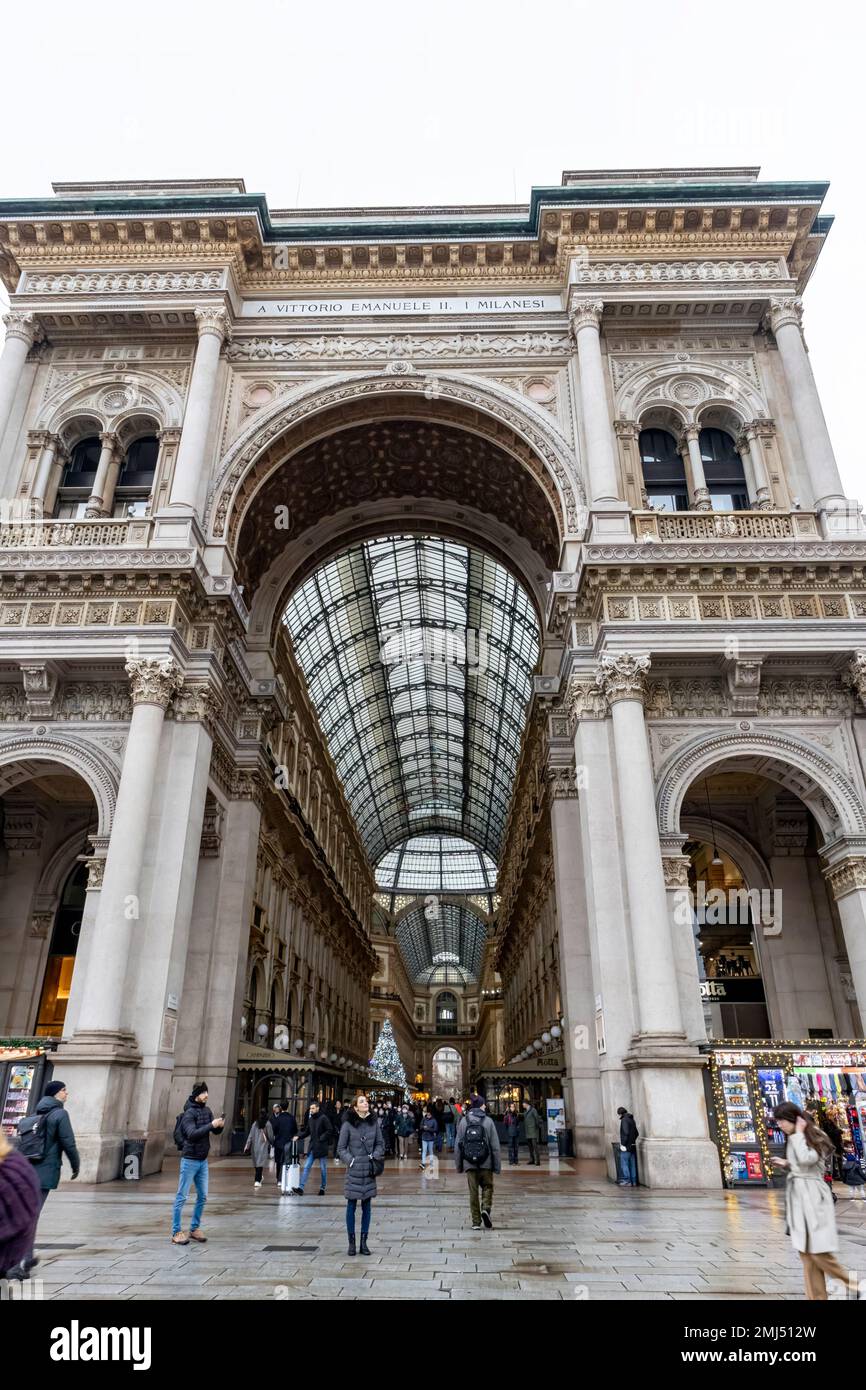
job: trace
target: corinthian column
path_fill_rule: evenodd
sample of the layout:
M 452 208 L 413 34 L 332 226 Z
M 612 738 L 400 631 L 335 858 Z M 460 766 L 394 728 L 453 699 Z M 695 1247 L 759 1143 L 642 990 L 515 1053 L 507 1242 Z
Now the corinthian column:
M 798 298 L 771 299 L 768 317 L 777 344 L 806 465 L 813 492 L 815 511 L 845 510 L 847 505 L 833 449 L 801 330 L 802 300 Z
M 692 508 L 697 511 L 705 511 L 712 510 L 712 501 L 706 482 L 699 440 L 700 431 L 697 426 L 689 426 L 683 432 L 682 436 L 692 484 Z
M 160 743 L 166 710 L 170 701 L 182 684 L 182 674 L 173 659 L 143 658 L 126 663 L 134 702 L 91 947 L 88 953 L 88 970 L 82 985 L 75 1040 L 86 1033 L 117 1034 L 128 1028 L 132 997 L 126 988 L 127 965 L 133 933 L 140 923 L 140 881 Z
M 185 411 L 169 503 L 171 509 L 189 514 L 199 513 L 207 467 L 207 440 L 216 388 L 220 350 L 229 330 L 228 317 L 224 309 L 195 309 L 198 332 L 198 343 Z
M 570 327 L 576 345 L 580 372 L 580 398 L 589 477 L 587 488 L 592 508 L 606 509 L 613 502 L 615 511 L 623 509 L 624 504 L 619 496 L 612 427 L 608 407 L 600 341 L 600 326 L 603 309 L 603 301 L 574 299 L 571 306 Z
M 92 491 L 85 512 L 85 517 L 96 517 L 102 515 L 110 515 L 113 504 L 114 493 L 119 469 L 118 440 L 115 432 L 100 433 L 101 451 Z
M 35 313 L 14 311 L 2 315 L 6 330 L 5 342 L 0 360 L 0 442 L 4 435 L 20 380 L 21 372 L 30 349 L 41 332 Z

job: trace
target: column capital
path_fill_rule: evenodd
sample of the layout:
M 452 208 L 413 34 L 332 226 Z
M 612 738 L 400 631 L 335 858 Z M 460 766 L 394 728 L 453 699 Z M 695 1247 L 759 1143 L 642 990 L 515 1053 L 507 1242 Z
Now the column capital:
M 578 800 L 579 796 L 575 765 L 572 763 L 549 765 L 544 769 L 544 778 L 549 790 L 550 800 Z
M 1 316 L 6 328 L 6 340 L 16 338 L 25 341 L 29 347 L 43 336 L 43 331 L 35 313 L 27 311 L 11 310 Z
M 636 441 L 639 437 L 640 432 L 638 422 L 634 420 L 626 419 L 617 419 L 613 421 L 614 429 L 617 437 L 626 442 Z
M 223 711 L 225 702 L 223 694 L 211 680 L 185 683 L 173 706 L 173 718 L 180 723 L 201 722 L 212 732 L 220 715 Z
M 578 333 L 582 328 L 591 327 L 597 331 L 600 327 L 605 303 L 600 299 L 584 299 L 576 297 L 571 302 L 569 313 L 569 324 L 572 336 L 576 339 Z
M 687 449 L 690 442 L 699 443 L 700 434 L 700 430 L 699 426 L 695 424 L 691 424 L 683 427 L 681 434 L 681 439 L 684 444 Z
M 646 690 L 646 679 L 650 669 L 650 657 L 648 653 L 608 652 L 601 655 L 599 667 L 595 676 L 595 684 L 610 705 L 622 700 L 636 700 L 643 704 Z
M 183 674 L 173 658 L 138 658 L 127 661 L 125 669 L 130 681 L 133 704 L 154 704 L 166 709 L 171 699 L 180 689 L 183 683 Z
M 52 446 L 56 449 L 60 442 L 57 436 L 48 431 L 49 430 L 32 430 L 27 432 L 27 447 L 44 449 Z
M 113 451 L 117 448 L 118 442 L 118 436 L 116 432 L 112 431 L 106 431 L 99 434 L 100 443 L 104 449 L 109 447 Z
M 231 339 L 231 328 L 227 311 L 222 308 L 215 307 L 211 308 L 196 308 L 194 311 L 199 339 L 208 334 L 212 334 L 218 337 L 220 342 Z
M 158 430 L 157 435 L 159 442 L 166 447 L 170 447 L 177 446 L 180 442 L 182 431 L 180 427 L 163 426 Z
M 844 668 L 843 677 L 843 684 L 854 691 L 862 703 L 866 705 L 866 650 L 856 650 Z
M 852 892 L 866 889 L 866 855 L 854 854 L 841 859 L 827 867 L 822 871 L 835 901 Z
M 790 324 L 798 328 L 802 327 L 803 303 L 802 298 L 796 297 L 774 298 L 770 300 L 765 320 L 775 334 L 780 328 Z

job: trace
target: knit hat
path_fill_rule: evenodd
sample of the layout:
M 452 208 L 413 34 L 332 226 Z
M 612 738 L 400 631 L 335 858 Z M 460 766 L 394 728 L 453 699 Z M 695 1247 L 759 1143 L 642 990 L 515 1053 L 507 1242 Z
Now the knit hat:
M 55 1097 L 58 1093 L 66 1088 L 66 1083 L 59 1080 L 53 1080 L 45 1087 L 45 1097 Z
M 207 1083 L 203 1082 L 198 1082 L 193 1085 L 191 1092 L 191 1097 L 194 1101 L 200 1094 L 207 1093 L 208 1089 Z
M 476 1094 L 471 1097 L 470 1104 L 471 1108 L 481 1108 L 486 1105 L 486 1101 L 484 1097 Z

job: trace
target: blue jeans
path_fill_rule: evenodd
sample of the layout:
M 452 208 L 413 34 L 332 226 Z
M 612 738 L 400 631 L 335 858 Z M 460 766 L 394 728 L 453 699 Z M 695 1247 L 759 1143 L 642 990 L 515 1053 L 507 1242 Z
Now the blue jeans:
M 428 1159 L 432 1159 L 434 1152 L 435 1140 L 422 1139 L 422 1165 L 426 1166 Z
M 636 1154 L 627 1150 L 625 1153 L 620 1152 L 620 1179 L 623 1183 L 628 1182 L 632 1185 L 637 1185 Z
M 519 1160 L 519 1134 L 516 1127 L 511 1127 L 508 1132 L 509 1142 L 509 1162 L 512 1164 L 518 1164 Z
M 455 1137 L 455 1125 L 449 1122 L 446 1126 L 446 1143 L 449 1148 L 453 1149 Z
M 177 1234 L 181 1229 L 182 1210 L 188 1195 L 190 1187 L 194 1182 L 197 1194 L 190 1229 L 194 1231 L 200 1226 L 203 1210 L 207 1199 L 208 1187 L 208 1161 L 181 1158 L 180 1165 L 179 1183 L 173 1209 L 173 1224 L 172 1235 Z
M 314 1162 L 318 1161 L 320 1165 L 321 1177 L 321 1187 L 325 1189 L 327 1180 L 327 1158 L 323 1157 L 317 1160 L 313 1156 L 312 1152 L 308 1152 L 301 1177 L 300 1185 L 301 1191 L 305 1187 L 307 1179 Z
M 361 1236 L 362 1240 L 366 1237 L 370 1229 L 371 1217 L 371 1198 L 361 1199 L 362 1218 L 361 1223 Z M 346 1218 L 347 1229 L 349 1236 L 354 1237 L 355 1231 L 357 1199 L 347 1199 Z

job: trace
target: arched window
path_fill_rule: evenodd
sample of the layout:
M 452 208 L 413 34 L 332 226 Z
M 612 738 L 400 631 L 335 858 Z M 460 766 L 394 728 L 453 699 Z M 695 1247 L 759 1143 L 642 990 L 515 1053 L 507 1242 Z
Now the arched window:
M 713 511 L 731 511 L 748 510 L 750 505 L 746 480 L 742 461 L 734 446 L 734 440 L 728 432 L 715 428 L 700 430 L 699 441 L 706 482 L 712 501 Z
M 63 471 L 54 509 L 55 516 L 59 518 L 75 518 L 83 515 L 95 481 L 102 447 L 99 437 L 94 435 L 81 439 L 72 449 Z
M 129 447 L 121 465 L 114 497 L 113 515 L 124 517 L 145 514 L 152 490 L 159 450 L 159 441 L 156 435 L 137 438 Z
M 436 1029 L 438 1033 L 453 1033 L 457 1030 L 458 1010 L 458 1000 L 452 992 L 445 991 L 439 994 L 436 1003 Z
M 671 511 L 685 511 L 689 509 L 689 498 L 684 463 L 677 449 L 676 439 L 668 431 L 659 429 L 645 429 L 640 432 L 639 443 L 645 489 L 651 507 L 656 510 Z

